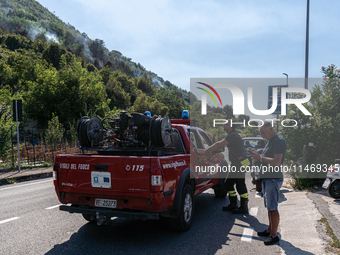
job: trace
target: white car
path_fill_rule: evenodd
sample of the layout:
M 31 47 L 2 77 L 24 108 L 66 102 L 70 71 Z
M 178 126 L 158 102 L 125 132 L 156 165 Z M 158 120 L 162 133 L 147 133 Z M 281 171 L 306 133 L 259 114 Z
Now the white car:
M 246 137 L 242 138 L 246 152 L 246 157 L 251 157 L 250 153 L 246 149 L 250 147 L 253 148 L 259 153 L 261 153 L 264 147 L 265 147 L 266 141 L 264 138 L 260 137 Z
M 335 164 L 329 168 L 327 174 L 327 178 L 323 186 L 328 188 L 329 193 L 332 197 L 337 199 L 340 198 L 340 159 L 336 159 L 335 162 Z

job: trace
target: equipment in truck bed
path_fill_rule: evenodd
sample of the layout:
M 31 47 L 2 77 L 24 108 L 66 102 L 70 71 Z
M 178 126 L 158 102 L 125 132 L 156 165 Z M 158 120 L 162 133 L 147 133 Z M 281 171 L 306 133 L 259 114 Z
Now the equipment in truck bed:
M 178 135 L 180 135 L 177 130 L 171 128 L 171 119 L 167 116 L 163 118 L 156 116 L 151 117 L 145 114 L 137 113 L 132 113 L 129 116 L 126 111 L 122 111 L 119 118 L 104 118 L 102 122 L 98 117 L 94 117 L 90 118 L 85 116 L 79 120 L 77 128 L 79 143 L 82 150 L 89 150 L 98 151 L 98 154 L 105 155 L 130 155 L 134 154 L 139 155 L 154 155 L 156 152 L 163 151 L 164 155 L 172 151 L 172 153 L 180 153 L 184 151 L 184 147 L 182 142 Z M 108 120 L 111 127 L 105 127 L 103 123 Z

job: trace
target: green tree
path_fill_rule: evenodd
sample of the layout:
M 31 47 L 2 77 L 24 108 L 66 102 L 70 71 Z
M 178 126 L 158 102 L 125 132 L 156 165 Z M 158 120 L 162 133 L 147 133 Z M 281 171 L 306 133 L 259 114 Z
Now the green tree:
M 12 122 L 13 121 L 6 116 L 7 115 L 2 115 L 0 118 L 0 157 L 2 161 L 6 161 L 7 157 L 11 144 L 11 127 L 13 126 Z
M 104 52 L 105 46 L 105 44 L 103 40 L 97 39 L 96 40 L 91 42 L 90 47 L 89 47 L 93 55 L 93 57 L 97 58 L 102 61 L 104 60 L 105 54 L 105 50 Z
M 76 61 L 75 57 L 72 57 L 69 63 L 66 62 L 66 56 L 61 56 L 60 72 L 53 68 L 49 69 L 45 69 L 38 65 L 36 66 L 37 72 L 37 80 L 30 83 L 31 89 L 28 91 L 25 103 L 25 109 L 29 118 L 38 120 L 38 124 L 40 128 L 46 128 L 48 121 L 54 112 L 58 116 L 61 123 L 68 128 L 68 123 L 74 119 L 78 119 L 86 114 L 84 113 L 90 110 L 92 113 L 103 117 L 107 109 L 109 102 L 106 97 L 105 90 L 98 73 L 94 72 L 89 73 L 86 69 L 81 67 L 81 63 Z
M 142 93 L 137 97 L 137 98 L 134 103 L 133 107 L 134 111 L 143 113 L 144 112 L 148 110 L 151 111 L 150 106 L 150 99 L 146 94 Z M 153 112 L 152 114 L 154 114 Z
M 244 137 L 255 137 L 259 135 L 260 135 L 259 128 L 257 127 L 253 127 L 249 126 L 246 124 L 247 125 L 240 133 L 241 136 Z M 256 123 L 250 123 L 251 125 L 255 126 L 259 125 Z
M 0 156 L 1 160 L 5 161 L 8 154 L 8 150 L 10 149 L 11 143 L 11 127 L 15 126 L 12 120 L 12 100 L 15 99 L 21 99 L 20 95 L 15 95 L 15 97 L 11 96 L 11 92 L 7 85 L 0 88 Z
M 12 102 L 13 96 L 12 98 L 10 89 L 7 88 L 9 87 L 4 86 L 0 88 L 0 117 L 5 116 L 9 117 L 11 116 Z M 15 98 L 18 99 L 20 98 Z
M 201 102 L 197 100 L 190 108 L 190 119 L 196 120 L 195 121 L 195 126 L 198 126 L 212 135 L 214 139 L 214 141 L 217 141 L 223 139 L 226 135 L 222 125 L 218 124 L 214 126 L 214 119 L 226 119 L 225 114 L 223 108 L 217 107 L 212 107 L 209 105 L 207 105 L 207 112 L 210 114 L 204 115 L 201 114 Z
M 146 77 L 148 76 L 142 76 L 142 77 L 138 79 L 137 84 L 137 88 L 145 93 L 149 96 L 151 96 L 155 94 L 156 92 L 156 90 L 154 86 L 151 81 Z
M 55 68 L 59 70 L 60 68 L 60 66 L 61 56 L 65 54 L 66 53 L 66 49 L 54 42 L 52 42 L 48 48 L 44 51 L 43 56 L 43 57 L 47 62 L 52 64 Z
M 68 123 L 69 129 L 66 133 L 67 139 L 73 147 L 74 146 L 76 145 L 77 137 L 78 136 L 76 126 L 77 128 L 77 121 L 73 120 L 73 121 Z
M 8 49 L 12 50 L 10 51 L 16 51 L 14 50 L 22 48 L 25 49 L 27 47 L 29 42 L 25 37 L 18 35 L 12 34 L 14 35 L 8 35 L 6 40 L 5 43 Z
M 164 116 L 168 113 L 169 109 L 168 107 L 160 102 L 156 99 L 151 98 L 146 95 L 147 94 L 141 93 L 137 98 L 133 106 L 133 110 L 137 112 L 141 112 L 142 113 L 146 111 L 150 111 L 152 115 L 159 115 Z
M 169 108 L 169 110 L 168 114 L 170 118 L 181 118 L 182 111 L 189 106 L 185 104 L 183 98 L 182 100 L 182 95 L 180 91 L 179 90 L 171 89 L 160 88 L 157 92 L 155 96 L 156 99 L 163 104 Z
M 283 128 L 280 132 L 285 138 L 287 142 L 287 147 L 286 160 L 292 162 L 302 159 L 308 164 L 333 164 L 335 159 L 339 157 L 340 145 L 336 138 L 340 136 L 340 81 L 339 70 L 333 64 L 325 68 L 324 66 L 321 71 L 325 74 L 324 79 L 324 83 L 320 85 L 316 85 L 311 94 L 311 99 L 308 103 L 304 104 L 308 111 L 312 113 L 312 116 L 306 116 L 294 105 L 289 105 L 288 113 L 282 120 L 287 118 L 294 119 L 297 123 L 296 127 L 292 128 Z M 294 94 L 293 97 L 299 97 L 304 96 L 299 94 Z M 305 157 L 303 157 L 303 151 L 305 151 Z M 293 121 L 290 125 L 294 125 Z
M 13 93 L 17 92 L 21 93 L 29 90 L 28 82 L 33 81 L 37 78 L 35 71 L 35 67 L 34 65 L 38 63 L 42 65 L 42 61 L 36 56 L 34 50 L 23 50 L 19 51 L 11 52 L 6 52 L 6 53 L 0 63 L 0 69 L 1 83 L 5 85 L 9 85 Z
M 106 92 L 108 97 L 111 101 L 110 102 L 110 109 L 112 109 L 115 107 L 117 107 L 121 109 L 127 109 L 131 104 L 131 97 L 129 93 L 124 90 L 121 86 L 121 83 L 117 80 L 115 76 L 110 76 L 109 80 L 106 85 Z
M 53 112 L 52 114 L 52 118 L 49 122 L 48 120 L 48 129 L 46 130 L 45 137 L 47 144 L 52 145 L 53 145 L 55 149 L 56 147 L 60 142 L 63 136 L 63 129 L 64 131 L 63 125 L 59 122 L 59 118 Z
M 160 115 L 163 116 L 167 115 L 169 111 L 169 107 L 160 102 L 156 99 L 153 99 L 149 107 L 150 110 L 152 114 L 156 115 Z

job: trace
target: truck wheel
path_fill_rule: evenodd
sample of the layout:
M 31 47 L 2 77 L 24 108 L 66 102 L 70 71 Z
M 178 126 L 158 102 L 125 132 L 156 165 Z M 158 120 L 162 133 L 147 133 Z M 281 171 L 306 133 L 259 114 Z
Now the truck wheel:
M 91 223 L 96 223 L 96 216 L 95 215 L 87 214 L 83 214 L 81 215 L 85 218 L 84 219 Z
M 329 193 L 332 197 L 337 199 L 340 198 L 340 180 L 338 179 L 336 180 L 332 183 L 331 184 L 328 188 Z
M 181 197 L 180 206 L 180 210 L 178 218 L 174 219 L 172 219 L 171 225 L 173 229 L 179 231 L 183 232 L 188 230 L 191 226 L 193 219 L 195 208 L 195 204 L 194 195 L 192 187 L 188 184 L 186 184 L 182 192 Z

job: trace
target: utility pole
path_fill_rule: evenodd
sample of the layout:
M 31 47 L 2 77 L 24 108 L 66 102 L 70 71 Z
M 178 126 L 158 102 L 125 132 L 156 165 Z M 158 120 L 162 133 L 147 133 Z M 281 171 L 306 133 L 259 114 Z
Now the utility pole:
M 306 24 L 306 44 L 305 51 L 306 49 L 305 56 L 305 77 L 304 81 L 305 89 L 308 89 L 308 65 L 309 47 L 309 4 L 310 6 L 309 2 L 311 1 L 307 0 L 307 7 Z
M 18 155 L 18 172 L 20 172 L 20 148 L 19 133 L 19 128 L 18 124 L 19 120 L 18 115 L 18 100 L 15 100 L 15 102 L 16 108 L 15 106 L 16 114 L 15 112 L 16 116 L 16 120 L 17 134 L 17 139 Z
M 22 100 L 13 100 L 13 121 L 16 121 L 17 140 L 18 154 L 18 172 L 20 172 L 20 149 L 19 126 L 18 122 L 21 121 L 22 121 Z
M 286 76 L 286 84 L 288 88 L 288 74 L 286 73 L 284 73 L 282 74 Z

